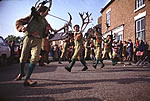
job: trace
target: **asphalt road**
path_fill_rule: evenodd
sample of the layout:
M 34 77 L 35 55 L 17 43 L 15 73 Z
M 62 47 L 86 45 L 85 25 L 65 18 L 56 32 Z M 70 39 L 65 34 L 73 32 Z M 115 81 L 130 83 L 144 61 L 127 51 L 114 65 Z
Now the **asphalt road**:
M 52 62 L 46 66 L 42 67 L 37 66 L 31 78 L 39 83 L 34 87 L 24 87 L 23 84 L 24 80 L 18 81 L 14 81 L 15 78 L 19 72 L 20 68 L 19 69 L 18 64 L 10 65 L 6 67 L 0 67 L 0 101 L 150 101 L 150 66 L 138 67 L 134 65 L 128 65 L 124 66 L 124 64 L 118 64 L 114 66 L 113 67 L 109 61 L 104 61 L 104 62 L 106 66 L 102 69 L 99 64 L 97 69 L 92 68 L 92 62 L 88 61 L 87 60 L 87 64 L 89 69 L 86 71 L 81 71 L 83 67 L 81 63 L 80 62 L 76 62 L 75 66 L 73 68 L 71 73 L 66 71 L 64 67 L 69 65 L 69 63 L 67 62 L 63 62 L 63 64 L 59 64 L 56 62 Z M 26 71 L 27 69 L 28 63 L 26 66 Z

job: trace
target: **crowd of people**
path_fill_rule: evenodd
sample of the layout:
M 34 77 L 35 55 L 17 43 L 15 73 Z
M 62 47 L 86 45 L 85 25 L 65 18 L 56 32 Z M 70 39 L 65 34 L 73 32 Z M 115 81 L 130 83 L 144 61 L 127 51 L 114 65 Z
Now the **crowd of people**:
M 104 67 L 103 60 L 105 59 L 109 59 L 112 61 L 112 65 L 114 65 L 118 63 L 118 62 L 123 64 L 125 62 L 129 62 L 129 66 L 130 65 L 133 63 L 137 65 L 142 65 L 138 62 L 140 62 L 146 58 L 147 58 L 149 58 L 145 56 L 149 56 L 149 52 L 148 51 L 149 45 L 140 38 L 136 38 L 136 42 L 134 44 L 131 39 L 126 40 L 128 41 L 124 41 L 122 42 L 121 40 L 117 41 L 112 39 L 110 34 L 106 39 L 103 40 L 101 36 L 98 35 L 98 33 L 94 33 L 96 37 L 91 37 L 83 40 L 82 47 L 83 45 L 81 52 L 82 50 L 82 57 L 84 57 L 84 59 L 89 61 L 89 60 L 93 61 L 93 67 L 96 68 L 99 61 L 103 65 L 101 66 L 102 68 Z M 46 60 L 42 62 L 44 65 L 40 65 L 40 62 L 39 65 L 41 66 L 45 66 L 45 64 L 43 63 L 49 63 L 50 61 L 48 58 L 49 56 L 52 57 L 52 61 L 58 61 L 58 64 L 62 64 L 63 61 L 68 61 L 70 64 L 73 55 L 75 52 L 76 47 L 75 49 L 74 39 L 72 38 L 68 38 L 64 40 L 62 45 L 52 45 L 50 41 L 49 42 L 46 47 L 49 48 L 46 53 L 43 57 L 46 57 Z M 42 48 L 41 54 L 45 52 L 43 50 Z M 111 40 L 108 42 L 106 41 Z M 146 60 L 150 61 L 148 59 Z
M 128 41 L 124 41 L 122 42 L 121 40 L 117 41 L 113 40 L 111 45 L 110 52 L 111 56 L 108 55 L 110 54 L 105 54 L 105 59 L 109 59 L 112 58 L 115 65 L 117 62 L 121 62 L 122 63 L 128 61 L 129 61 L 129 64 L 134 63 L 138 63 L 135 65 L 139 65 L 139 61 L 141 61 L 145 59 L 145 57 L 149 55 L 148 49 L 149 47 L 149 45 L 140 38 L 136 38 L 136 42 L 134 44 L 130 38 Z M 72 38 L 68 38 L 64 40 L 62 45 L 52 45 L 52 43 L 53 42 L 49 41 L 49 36 L 47 37 L 42 39 L 42 42 L 39 62 L 39 66 L 45 66 L 45 63 L 49 64 L 52 61 L 58 61 L 59 64 L 62 64 L 62 61 L 69 61 L 69 63 L 71 62 L 71 58 L 74 52 L 74 43 Z M 100 42 L 100 44 L 99 44 L 95 42 L 95 38 L 88 38 L 83 41 L 83 50 L 82 48 L 83 53 L 82 54 L 85 60 L 89 60 L 93 61 L 94 64 L 97 58 L 98 61 L 98 58 L 103 57 L 101 56 L 105 53 L 104 50 L 105 49 L 104 46 L 105 42 Z M 19 59 L 21 55 L 22 45 L 24 44 L 20 43 L 20 45 L 15 45 L 15 41 L 9 41 L 8 43 L 10 47 L 11 51 L 11 55 L 9 60 L 13 60 L 14 61 L 9 61 L 10 63 L 15 62 L 19 62 Z M 96 55 L 97 54 L 99 55 Z M 16 55 L 18 56 L 15 56 Z

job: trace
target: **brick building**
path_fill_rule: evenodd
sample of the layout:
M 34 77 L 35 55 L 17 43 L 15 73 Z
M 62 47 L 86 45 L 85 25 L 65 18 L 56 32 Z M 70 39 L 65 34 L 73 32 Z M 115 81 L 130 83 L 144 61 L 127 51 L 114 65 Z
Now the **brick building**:
M 98 22 L 102 22 L 102 33 L 104 36 L 105 37 L 110 34 L 112 34 L 115 38 L 116 40 L 120 40 L 125 41 L 129 39 L 132 39 L 134 44 L 136 38 L 139 37 L 145 41 L 150 45 L 150 0 L 111 0 L 101 11 L 102 17 L 102 21 L 98 21 Z

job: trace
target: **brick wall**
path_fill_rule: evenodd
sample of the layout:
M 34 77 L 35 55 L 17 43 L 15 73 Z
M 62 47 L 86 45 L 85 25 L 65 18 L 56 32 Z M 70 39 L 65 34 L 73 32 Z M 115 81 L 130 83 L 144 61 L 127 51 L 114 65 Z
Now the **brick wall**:
M 146 14 L 147 12 L 146 17 L 146 29 L 145 27 L 146 33 L 146 40 L 149 45 L 149 50 L 150 48 L 150 0 L 146 0 L 145 2 L 146 6 L 145 8 L 146 10 Z
M 123 39 L 124 41 L 130 39 L 132 39 L 134 43 L 135 41 L 135 22 L 134 17 L 138 15 L 138 14 L 143 12 L 146 11 L 146 42 L 147 40 L 150 46 L 150 2 L 149 0 L 145 0 L 145 2 L 146 6 L 143 8 L 135 12 L 134 13 L 135 7 L 135 0 L 114 0 L 104 11 L 103 9 L 102 16 L 102 32 L 103 34 L 121 25 L 122 24 L 124 24 L 124 32 Z M 108 9 L 110 9 L 111 7 L 111 14 L 110 23 L 111 25 L 107 30 L 106 25 L 106 13 Z

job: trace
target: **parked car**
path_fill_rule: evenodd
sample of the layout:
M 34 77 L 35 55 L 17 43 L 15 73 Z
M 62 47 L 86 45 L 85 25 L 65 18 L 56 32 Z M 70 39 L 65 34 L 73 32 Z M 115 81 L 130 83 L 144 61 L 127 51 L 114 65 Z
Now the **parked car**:
M 2 65 L 6 65 L 9 57 L 10 57 L 11 51 L 9 46 L 5 41 L 1 35 L 0 37 L 0 64 Z

